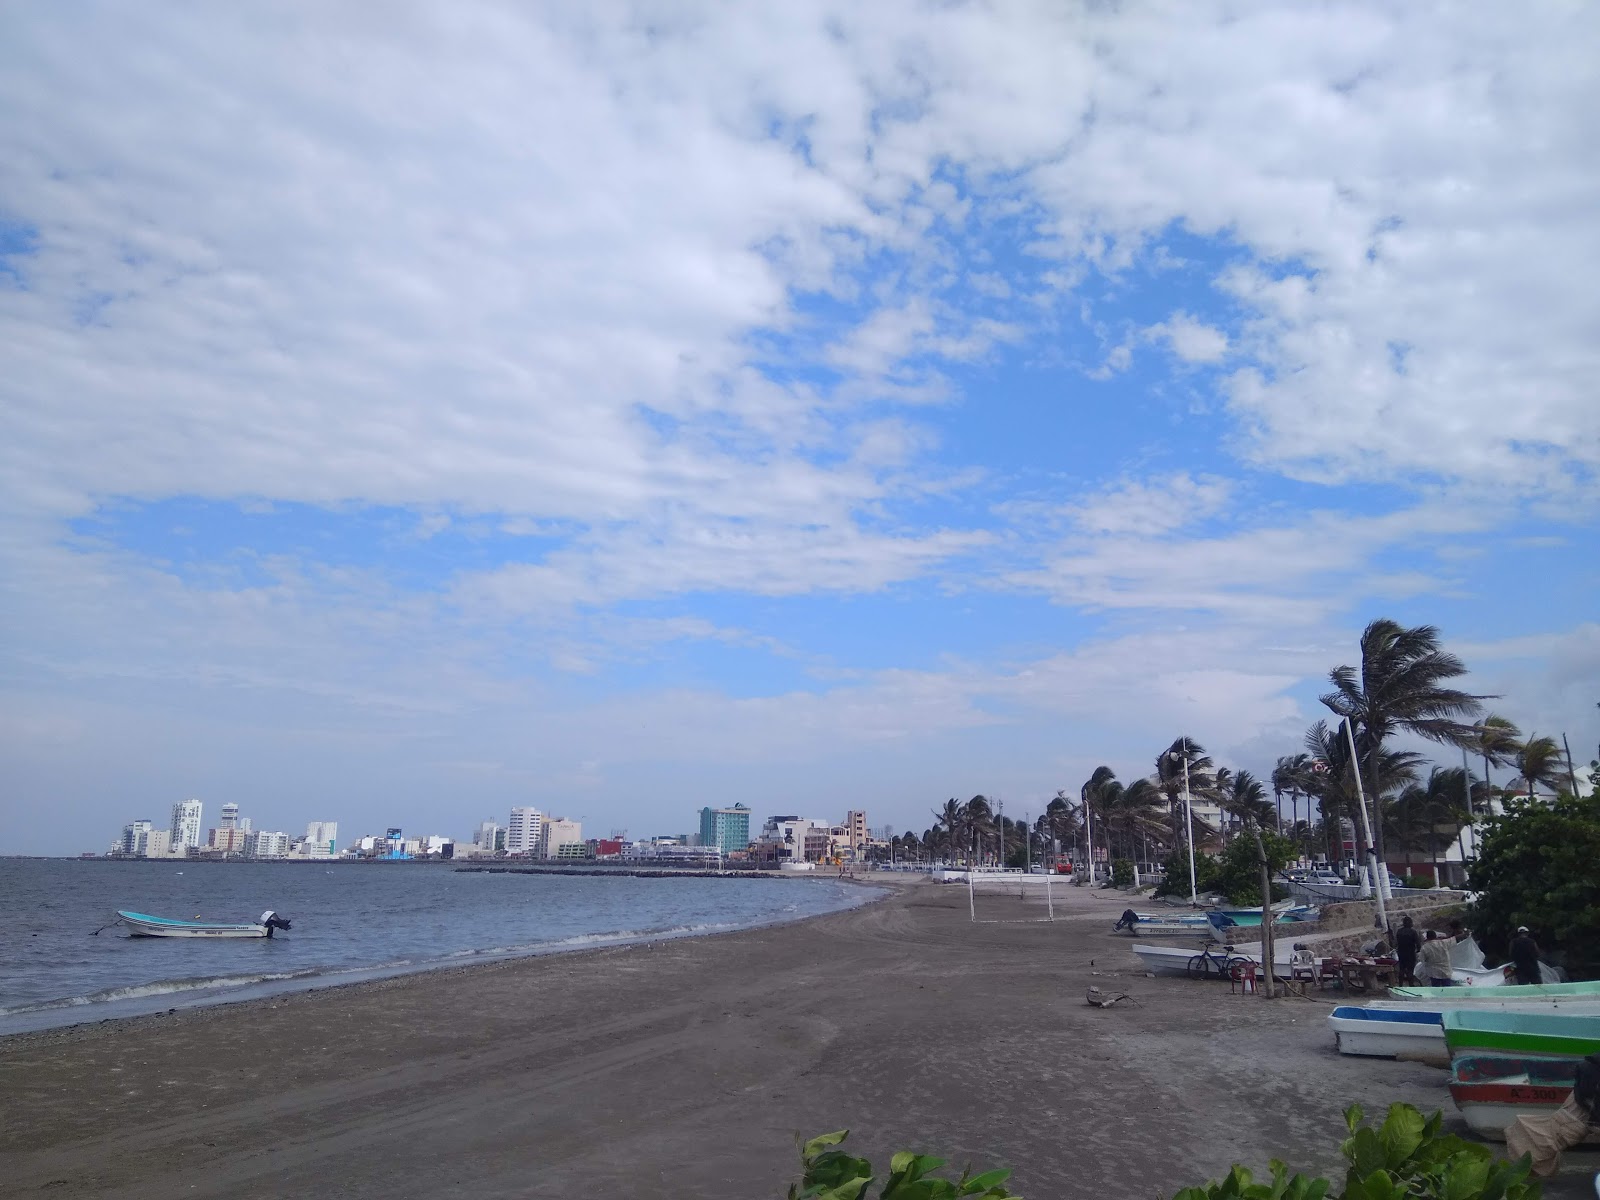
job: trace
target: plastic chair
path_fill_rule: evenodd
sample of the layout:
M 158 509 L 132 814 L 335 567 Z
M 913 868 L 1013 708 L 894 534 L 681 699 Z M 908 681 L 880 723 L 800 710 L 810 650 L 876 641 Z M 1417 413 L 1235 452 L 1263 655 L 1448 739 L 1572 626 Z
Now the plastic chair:
M 1343 968 L 1342 959 L 1337 956 L 1332 956 L 1323 960 L 1317 967 L 1316 981 L 1320 991 L 1333 983 L 1343 988 Z
M 1308 983 L 1315 982 L 1318 976 L 1317 964 L 1315 954 L 1308 949 L 1298 948 L 1292 952 L 1291 963 L 1290 982 L 1303 981 Z

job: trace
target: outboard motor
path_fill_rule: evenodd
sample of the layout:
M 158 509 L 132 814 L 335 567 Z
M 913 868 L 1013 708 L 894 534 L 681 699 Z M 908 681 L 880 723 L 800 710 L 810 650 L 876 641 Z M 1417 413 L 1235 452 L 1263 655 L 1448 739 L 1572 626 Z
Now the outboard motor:
M 268 939 L 272 937 L 277 929 L 289 931 L 291 927 L 291 923 L 289 919 L 281 917 L 274 910 L 267 910 L 260 916 L 259 923 L 266 927 Z

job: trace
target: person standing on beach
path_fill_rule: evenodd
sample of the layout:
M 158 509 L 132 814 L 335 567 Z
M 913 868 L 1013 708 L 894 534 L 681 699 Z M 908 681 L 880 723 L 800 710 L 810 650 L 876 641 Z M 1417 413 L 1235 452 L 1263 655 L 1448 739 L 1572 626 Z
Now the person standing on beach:
M 1429 929 L 1420 951 L 1420 960 L 1429 985 L 1438 987 L 1453 986 L 1454 982 L 1451 971 L 1448 941 L 1438 938 L 1436 931 Z
M 1395 937 L 1395 945 L 1398 962 L 1400 983 L 1405 984 L 1415 982 L 1415 969 L 1421 942 L 1420 935 L 1414 927 L 1413 920 L 1409 915 L 1403 918 L 1401 927 Z
M 1527 926 L 1519 926 L 1510 944 L 1510 954 L 1515 970 L 1515 983 L 1534 985 L 1541 983 L 1541 973 L 1537 945 Z

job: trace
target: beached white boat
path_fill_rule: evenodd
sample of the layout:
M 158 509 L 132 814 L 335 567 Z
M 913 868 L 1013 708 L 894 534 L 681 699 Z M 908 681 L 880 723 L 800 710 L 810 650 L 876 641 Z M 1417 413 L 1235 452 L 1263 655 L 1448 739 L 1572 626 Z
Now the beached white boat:
M 1241 959 L 1260 964 L 1262 951 L 1259 943 L 1231 947 L 1213 946 L 1208 953 L 1198 948 L 1134 944 L 1129 947 L 1145 971 L 1158 975 L 1182 977 L 1219 978 L 1225 977 L 1221 967 L 1235 960 Z M 1290 978 L 1292 947 L 1279 947 L 1275 956 L 1274 973 L 1279 978 Z
M 1394 1058 L 1404 1053 L 1444 1056 L 1447 1052 L 1443 1028 L 1437 1013 L 1428 1011 L 1386 1010 L 1354 1006 L 1338 1006 L 1327 1018 L 1340 1054 Z
M 1506 1127 L 1520 1115 L 1547 1116 L 1564 1103 L 1574 1084 L 1578 1061 L 1571 1059 L 1523 1058 L 1498 1054 L 1458 1056 L 1452 1063 L 1449 1089 L 1468 1126 L 1485 1139 L 1504 1140 Z
M 1572 1086 L 1544 1086 L 1528 1083 L 1523 1079 L 1481 1083 L 1449 1083 L 1449 1090 L 1467 1125 L 1479 1136 L 1496 1141 L 1504 1141 L 1507 1127 L 1519 1116 L 1549 1116 L 1565 1102 Z
M 121 923 L 127 926 L 131 937 L 237 938 L 270 938 L 277 929 L 288 930 L 291 922 L 271 910 L 264 911 L 258 921 L 250 923 L 226 923 L 173 919 L 128 911 L 118 910 L 117 915 Z

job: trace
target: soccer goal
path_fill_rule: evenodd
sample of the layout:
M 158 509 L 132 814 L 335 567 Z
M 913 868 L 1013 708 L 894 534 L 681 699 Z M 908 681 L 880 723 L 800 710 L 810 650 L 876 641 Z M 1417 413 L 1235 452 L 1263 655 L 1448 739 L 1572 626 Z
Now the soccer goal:
M 1051 922 L 1055 920 L 1055 893 L 1059 882 L 1053 874 L 1036 874 L 1012 870 L 980 869 L 965 872 L 969 901 L 969 911 L 972 922 L 986 924 Z

